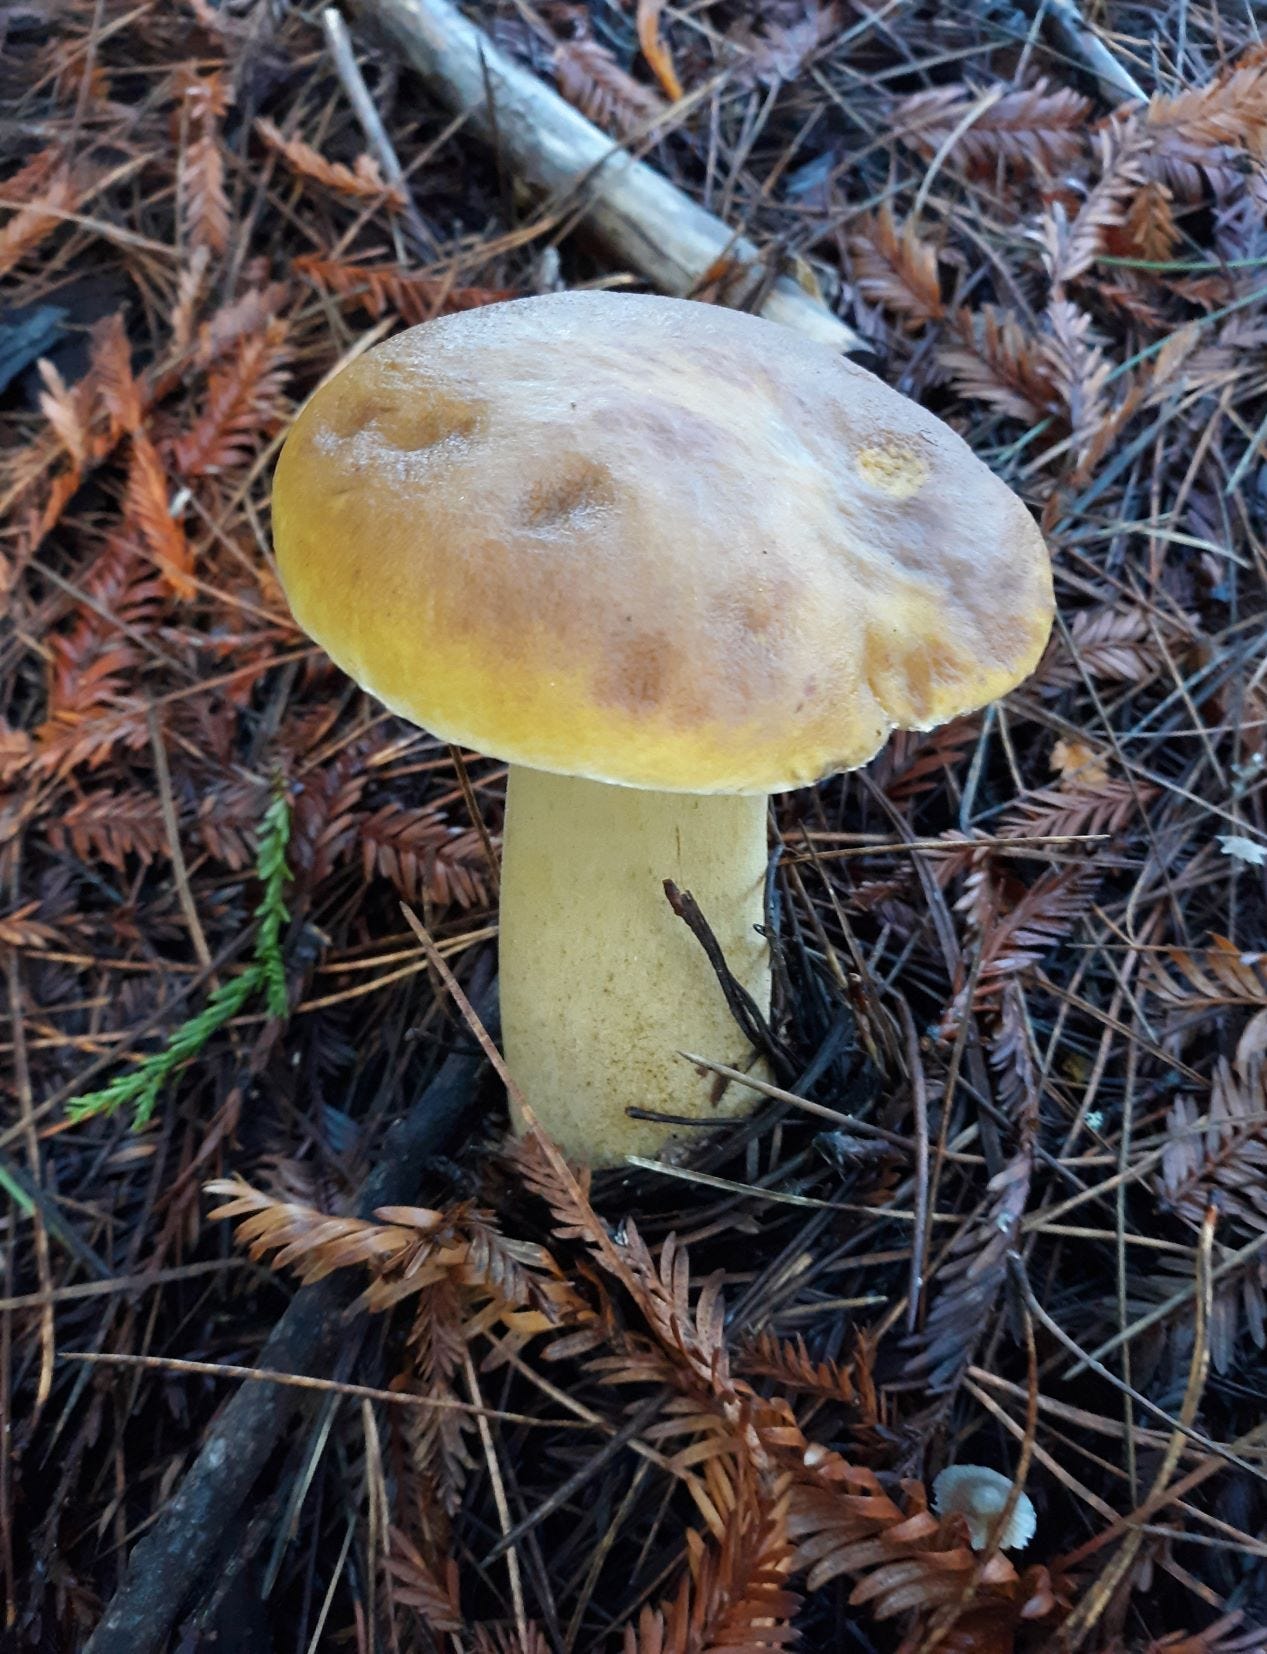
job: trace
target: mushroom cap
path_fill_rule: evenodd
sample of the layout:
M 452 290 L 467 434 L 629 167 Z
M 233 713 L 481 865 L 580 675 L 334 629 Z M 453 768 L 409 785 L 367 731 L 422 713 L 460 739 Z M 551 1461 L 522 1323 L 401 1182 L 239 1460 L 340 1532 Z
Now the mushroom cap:
M 965 1464 L 945 1468 L 933 1483 L 933 1503 L 939 1515 L 958 1513 L 966 1518 L 971 1546 L 978 1550 L 986 1548 L 994 1522 L 1007 1504 L 1013 1485 L 1009 1477 L 990 1468 Z M 1036 1526 L 1035 1506 L 1023 1491 L 1018 1494 L 1007 1523 L 998 1539 L 999 1549 L 1024 1548 L 1033 1537 Z
M 451 741 L 542 770 L 673 792 L 773 792 L 866 762 L 894 727 L 925 730 L 998 697 L 1031 671 L 1049 634 L 1054 602 L 1046 547 L 1024 506 L 945 424 L 825 346 L 762 319 L 685 300 L 574 291 L 458 313 L 408 330 L 363 354 L 315 393 L 284 443 L 272 502 L 278 566 L 296 619 L 354 679 L 395 711 Z

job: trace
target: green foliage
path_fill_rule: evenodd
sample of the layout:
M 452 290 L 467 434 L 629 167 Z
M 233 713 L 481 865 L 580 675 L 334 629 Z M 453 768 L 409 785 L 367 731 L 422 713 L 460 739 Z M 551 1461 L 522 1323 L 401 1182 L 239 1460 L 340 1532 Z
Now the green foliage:
M 287 1010 L 286 978 L 280 943 L 281 928 L 289 917 L 283 896 L 283 889 L 290 876 L 286 858 L 291 826 L 290 804 L 283 787 L 278 783 L 262 823 L 257 851 L 257 873 L 265 892 L 255 914 L 259 922 L 255 945 L 255 967 L 259 971 L 270 1017 L 283 1017 Z
M 133 1129 L 141 1129 L 151 1118 L 165 1084 L 179 1070 L 196 1057 L 212 1037 L 238 1014 L 251 998 L 262 991 L 269 1016 L 284 1016 L 288 1007 L 285 968 L 281 948 L 281 930 L 288 917 L 283 888 L 291 876 L 286 859 L 291 823 L 289 799 L 279 782 L 261 823 L 257 848 L 257 871 L 264 893 L 254 913 L 258 922 L 252 963 L 241 973 L 213 990 L 202 1010 L 175 1030 L 163 1048 L 143 1058 L 133 1069 L 121 1074 L 103 1088 L 68 1101 L 66 1115 L 76 1122 L 127 1106 L 133 1110 Z

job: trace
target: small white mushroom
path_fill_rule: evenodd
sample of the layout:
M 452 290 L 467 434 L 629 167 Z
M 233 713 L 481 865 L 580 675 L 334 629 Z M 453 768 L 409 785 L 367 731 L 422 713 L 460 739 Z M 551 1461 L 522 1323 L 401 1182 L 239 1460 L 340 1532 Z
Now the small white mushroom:
M 988 1545 L 992 1528 L 1008 1501 L 1013 1485 L 1009 1477 L 989 1468 L 967 1464 L 948 1467 L 938 1475 L 933 1485 L 933 1503 L 938 1515 L 961 1514 L 966 1519 L 971 1547 L 980 1551 Z M 1034 1504 L 1025 1493 L 1020 1492 L 998 1542 L 1000 1549 L 1019 1549 L 1027 1545 L 1035 1533 L 1036 1515 Z

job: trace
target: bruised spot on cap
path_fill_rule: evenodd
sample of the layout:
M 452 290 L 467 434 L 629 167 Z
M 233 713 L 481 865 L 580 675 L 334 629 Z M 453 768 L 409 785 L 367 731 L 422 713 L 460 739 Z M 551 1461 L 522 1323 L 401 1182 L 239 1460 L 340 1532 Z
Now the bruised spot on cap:
M 661 704 L 670 685 L 672 642 L 663 635 L 647 634 L 635 637 L 613 650 L 599 681 L 598 690 L 601 700 L 632 714 L 646 714 Z
M 521 508 L 523 525 L 532 530 L 550 532 L 565 528 L 588 516 L 614 505 L 617 494 L 615 482 L 608 467 L 580 455 L 567 457 L 555 474 L 535 484 L 529 491 Z
M 401 398 L 379 414 L 375 424 L 384 444 L 405 454 L 458 444 L 465 445 L 484 435 L 488 421 L 487 409 L 480 402 L 450 395 L 434 395 L 427 399 Z
M 468 442 L 483 434 L 487 424 L 487 409 L 480 401 L 434 390 L 427 396 L 403 394 L 407 388 L 390 383 L 377 387 L 353 383 L 336 403 L 326 423 L 335 436 L 347 442 L 358 437 L 385 450 L 405 453 L 420 452 L 457 441 Z
M 866 483 L 893 499 L 906 501 L 922 488 L 930 473 L 930 463 L 916 444 L 893 432 L 884 432 L 877 441 L 862 448 L 856 456 L 857 469 Z

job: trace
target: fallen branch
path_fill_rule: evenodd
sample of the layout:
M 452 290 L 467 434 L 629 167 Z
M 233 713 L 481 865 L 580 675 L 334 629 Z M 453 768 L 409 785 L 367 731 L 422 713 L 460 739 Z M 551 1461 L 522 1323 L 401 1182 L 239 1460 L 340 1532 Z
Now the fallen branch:
M 191 1469 L 149 1533 L 135 1547 L 123 1579 L 86 1647 L 85 1654 L 152 1654 L 163 1646 L 234 1517 L 240 1512 L 266 1464 L 297 1413 L 311 1406 L 312 1391 L 277 1383 L 244 1383 L 215 1420 Z M 483 1059 L 479 1052 L 450 1055 L 414 1106 L 387 1134 L 380 1160 L 362 1186 L 355 1210 L 367 1218 L 379 1207 L 415 1200 L 427 1161 L 450 1147 L 462 1124 Z M 258 1366 L 317 1377 L 330 1370 L 350 1336 L 346 1315 L 360 1288 L 352 1273 L 345 1270 L 299 1290 L 260 1352 Z
M 1148 97 L 1135 79 L 1107 47 L 1096 30 L 1085 20 L 1072 0 L 1039 0 L 1038 4 L 1027 4 L 1026 9 L 1045 22 L 1049 32 L 1071 58 L 1082 65 L 1097 82 L 1102 95 L 1110 107 L 1115 107 L 1123 100 L 1147 103 Z
M 687 297 L 724 270 L 727 289 L 736 294 L 764 276 L 768 267 L 757 247 L 693 201 L 655 169 L 630 155 L 526 70 L 513 62 L 446 0 L 355 0 L 356 15 L 378 26 L 442 103 L 467 117 L 469 127 L 499 150 L 512 171 L 562 205 L 579 203 L 585 221 L 612 252 L 661 291 Z M 858 347 L 856 335 L 821 302 L 788 276 L 776 276 L 757 307 L 761 314 L 844 352 Z
M 340 13 L 333 6 L 322 10 L 322 24 L 333 63 L 359 123 L 378 161 L 383 176 L 391 186 L 400 192 L 405 202 L 404 216 L 416 249 L 426 259 L 435 258 L 437 250 L 435 240 L 414 201 L 394 147 L 362 76 L 347 28 Z

